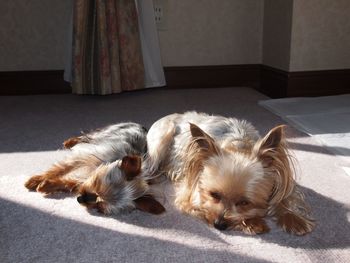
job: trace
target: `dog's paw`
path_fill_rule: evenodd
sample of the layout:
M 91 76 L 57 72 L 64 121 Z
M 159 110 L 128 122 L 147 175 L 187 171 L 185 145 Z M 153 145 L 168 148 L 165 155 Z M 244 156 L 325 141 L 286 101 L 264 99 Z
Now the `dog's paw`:
M 253 219 L 249 219 L 242 221 L 239 225 L 235 226 L 235 230 L 239 230 L 246 234 L 251 235 L 261 234 L 269 232 L 270 228 L 269 228 L 264 220 L 260 218 L 255 218 Z
M 56 181 L 55 180 L 45 179 L 38 185 L 36 189 L 38 193 L 39 192 L 45 194 L 49 194 L 53 193 L 58 192 L 58 186 Z
M 284 231 L 297 235 L 304 235 L 312 231 L 315 226 L 315 222 L 314 221 L 300 216 L 295 214 L 290 213 L 286 213 L 282 215 L 280 215 L 277 219 L 277 225 L 278 225 L 282 227 Z
M 51 192 L 49 188 L 51 188 L 51 184 L 52 185 L 49 181 L 50 180 L 43 180 L 37 187 L 36 189 L 38 193 L 39 192 L 46 194 L 50 192 Z
M 36 191 L 37 188 L 40 183 L 44 180 L 43 176 L 37 175 L 39 176 L 34 176 L 29 179 L 25 184 L 25 187 L 30 190 L 32 191 Z

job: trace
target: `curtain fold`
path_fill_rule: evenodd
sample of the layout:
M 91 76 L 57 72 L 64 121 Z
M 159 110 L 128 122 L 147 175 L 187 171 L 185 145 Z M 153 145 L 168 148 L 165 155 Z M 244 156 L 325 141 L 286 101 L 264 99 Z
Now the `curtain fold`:
M 138 12 L 138 17 L 142 51 L 143 59 L 145 70 L 145 88 L 158 87 L 166 86 L 166 82 L 163 68 L 161 60 L 161 56 L 159 42 L 158 34 L 156 25 L 154 11 L 153 0 L 135 0 Z
M 134 90 L 144 88 L 144 69 L 139 30 L 136 6 L 134 1 L 126 0 L 75 0 L 74 4 L 73 19 L 73 48 L 72 61 L 73 65 L 72 70 L 73 75 L 72 82 L 73 93 L 82 94 L 97 94 L 102 95 L 122 92 L 128 90 Z

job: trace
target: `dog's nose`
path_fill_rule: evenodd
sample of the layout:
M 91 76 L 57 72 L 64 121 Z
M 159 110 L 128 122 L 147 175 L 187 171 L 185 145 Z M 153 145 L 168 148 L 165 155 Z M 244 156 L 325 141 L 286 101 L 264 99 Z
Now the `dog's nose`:
M 225 221 L 219 220 L 218 219 L 214 221 L 214 227 L 219 230 L 223 230 L 227 229 L 228 226 L 227 223 L 223 222 Z
M 96 202 L 97 198 L 97 195 L 93 193 L 85 193 L 77 197 L 77 201 L 80 203 L 92 203 Z
M 84 197 L 82 196 L 78 196 L 77 199 L 78 202 L 81 203 L 85 203 Z

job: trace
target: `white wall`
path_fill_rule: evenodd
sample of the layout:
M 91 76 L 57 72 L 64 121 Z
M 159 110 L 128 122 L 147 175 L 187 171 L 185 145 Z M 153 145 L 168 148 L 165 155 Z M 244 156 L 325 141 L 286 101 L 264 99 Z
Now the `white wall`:
M 253 64 L 262 62 L 262 39 L 263 17 L 263 0 L 169 0 L 168 25 L 168 30 L 164 31 L 159 31 L 162 57 L 164 66 L 216 65 L 235 64 Z
M 321 70 L 350 68 L 350 0 L 294 0 L 291 45 L 290 71 Z
M 45 70 L 55 70 L 64 68 L 67 40 L 67 29 L 71 10 L 72 0 L 5 0 L 0 2 L 0 71 Z
M 193 0 L 169 0 L 168 30 L 159 32 L 162 59 L 164 66 L 228 65 L 235 64 L 250 64 L 263 63 L 280 69 L 293 71 L 350 68 L 350 0 Z M 0 2 L 0 71 L 33 70 L 48 70 L 63 69 L 65 64 L 68 26 L 73 0 L 5 0 Z
M 266 65 L 287 71 L 289 70 L 290 56 L 291 36 L 292 22 L 293 0 L 265 0 L 264 3 L 263 48 L 263 64 Z
M 262 57 L 262 34 L 263 0 L 169 0 L 168 30 L 159 32 L 163 66 L 213 65 L 261 63 Z M 73 0 L 9 0 L 0 2 L 0 71 L 33 70 L 45 70 L 64 69 L 65 62 L 68 26 Z

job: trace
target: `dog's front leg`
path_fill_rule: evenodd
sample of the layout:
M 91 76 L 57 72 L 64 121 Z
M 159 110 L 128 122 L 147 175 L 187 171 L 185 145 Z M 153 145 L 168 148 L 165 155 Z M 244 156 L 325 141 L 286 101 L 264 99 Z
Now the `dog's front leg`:
M 236 230 L 242 231 L 246 234 L 252 235 L 261 234 L 268 232 L 270 230 L 266 223 L 264 219 L 260 218 L 254 218 L 250 219 L 247 219 L 241 222 L 233 228 Z
M 37 187 L 36 189 L 37 191 L 42 193 L 49 194 L 57 192 L 66 192 L 73 193 L 77 191 L 77 188 L 79 184 L 80 183 L 76 180 L 68 179 L 70 180 L 64 179 L 56 178 L 54 179 L 46 179 L 41 182 Z
M 68 163 L 59 163 L 52 166 L 49 170 L 44 173 L 40 175 L 33 176 L 25 183 L 25 187 L 30 190 L 44 193 L 48 194 L 60 191 L 66 192 L 70 192 L 75 191 L 76 187 L 78 183 L 76 180 L 64 179 L 63 177 L 74 169 L 74 164 Z

